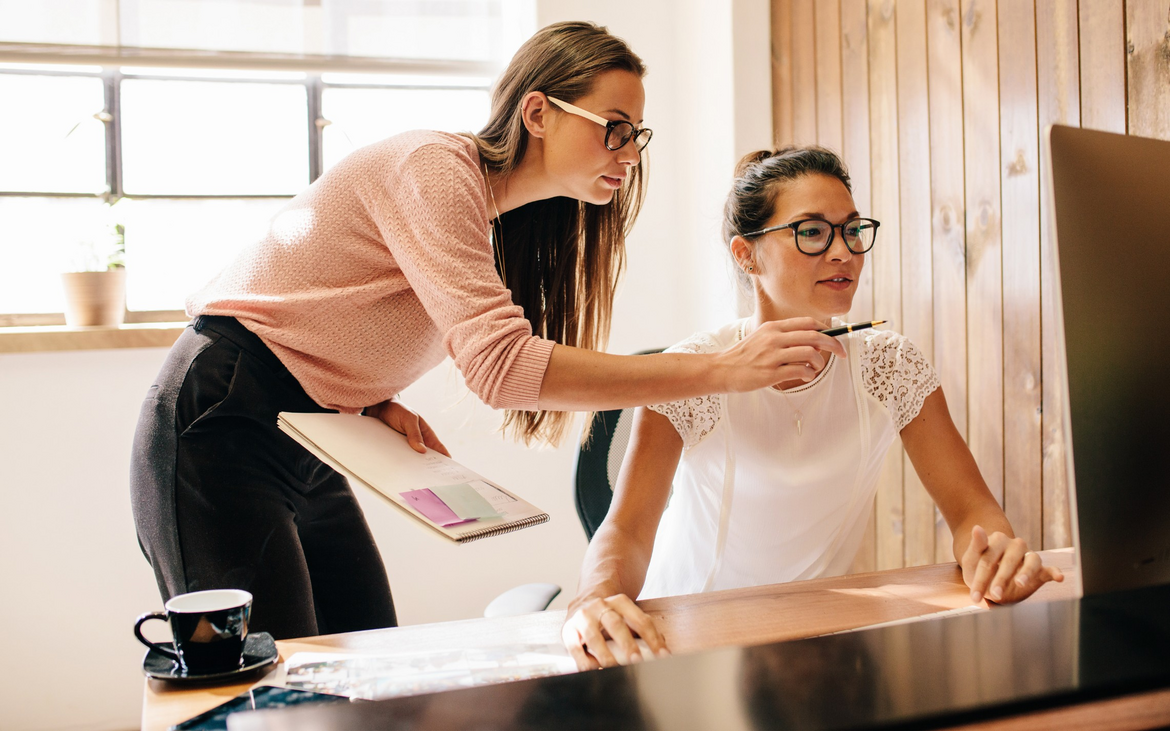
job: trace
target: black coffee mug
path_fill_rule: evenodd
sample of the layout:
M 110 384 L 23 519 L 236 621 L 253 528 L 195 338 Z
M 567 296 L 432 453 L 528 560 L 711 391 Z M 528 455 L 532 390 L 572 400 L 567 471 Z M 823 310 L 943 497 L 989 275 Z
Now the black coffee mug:
M 138 617 L 133 631 L 138 640 L 155 651 L 171 658 L 178 662 L 186 674 L 203 674 L 228 671 L 241 667 L 253 596 L 249 592 L 235 589 L 225 589 L 194 592 L 175 596 L 165 603 L 165 612 L 149 612 Z M 141 632 L 141 626 L 151 619 L 166 620 L 171 626 L 175 649 L 147 640 Z

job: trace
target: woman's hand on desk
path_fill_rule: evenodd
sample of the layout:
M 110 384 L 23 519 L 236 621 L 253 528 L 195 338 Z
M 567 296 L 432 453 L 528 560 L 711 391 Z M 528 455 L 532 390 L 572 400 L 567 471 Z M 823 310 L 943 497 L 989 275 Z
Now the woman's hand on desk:
M 669 650 L 652 617 L 646 614 L 625 593 L 603 598 L 581 598 L 569 607 L 569 616 L 562 630 L 562 640 L 581 671 L 641 662 L 643 658 L 635 638 L 635 634 L 645 642 L 650 651 L 660 655 L 669 655 Z M 616 653 L 610 649 L 606 641 L 607 637 L 613 641 Z
M 450 454 L 431 428 L 421 416 L 395 399 L 391 399 L 365 409 L 366 414 L 378 418 L 396 431 L 406 436 L 409 444 L 416 452 L 425 453 L 428 447 L 450 458 Z
M 1039 555 L 1028 549 L 1025 541 L 997 531 L 990 535 L 979 525 L 972 527 L 971 540 L 960 562 L 965 582 L 971 590 L 972 600 L 976 603 L 984 598 L 999 604 L 1019 602 L 1031 595 L 1044 584 L 1050 581 L 1062 582 L 1064 577 L 1057 567 L 1043 566 Z

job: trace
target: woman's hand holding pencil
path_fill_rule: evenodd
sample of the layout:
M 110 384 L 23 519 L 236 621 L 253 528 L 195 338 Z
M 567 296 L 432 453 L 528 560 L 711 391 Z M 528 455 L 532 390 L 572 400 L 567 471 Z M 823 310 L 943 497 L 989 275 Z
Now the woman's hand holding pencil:
M 821 332 L 825 327 L 824 323 L 808 317 L 763 322 L 749 332 L 742 332 L 733 345 L 716 354 L 715 368 L 726 368 L 727 375 L 722 391 L 731 393 L 751 391 L 784 382 L 809 381 L 824 367 L 828 352 L 843 358 L 847 355 L 841 342 Z

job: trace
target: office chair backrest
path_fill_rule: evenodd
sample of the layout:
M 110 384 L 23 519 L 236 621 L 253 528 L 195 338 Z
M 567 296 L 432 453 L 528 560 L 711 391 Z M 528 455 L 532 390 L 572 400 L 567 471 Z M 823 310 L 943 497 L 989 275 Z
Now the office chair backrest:
M 580 447 L 577 460 L 575 486 L 575 501 L 581 523 L 590 541 L 607 514 L 622 462 L 630 439 L 634 408 L 593 413 L 592 418 L 592 432 L 589 441 Z M 641 355 L 661 352 L 660 348 L 637 353 Z

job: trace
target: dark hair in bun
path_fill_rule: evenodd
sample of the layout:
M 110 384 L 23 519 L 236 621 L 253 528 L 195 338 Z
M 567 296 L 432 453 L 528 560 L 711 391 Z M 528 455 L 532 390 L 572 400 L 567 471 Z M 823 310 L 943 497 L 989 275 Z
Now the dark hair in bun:
M 852 193 L 851 182 L 847 169 L 838 155 L 830 150 L 817 146 L 799 147 L 790 146 L 774 150 L 761 150 L 747 154 L 737 163 L 733 184 L 724 208 L 722 235 L 729 252 L 732 237 L 762 229 L 773 214 L 777 197 L 782 191 L 784 184 L 808 175 L 818 174 L 836 177 Z M 750 285 L 747 276 L 736 266 L 735 270 L 742 285 Z

